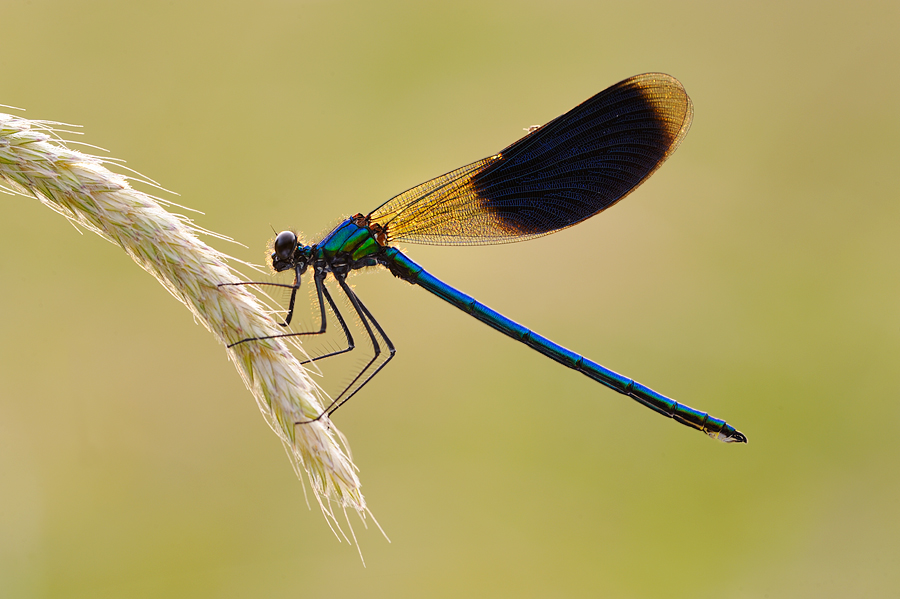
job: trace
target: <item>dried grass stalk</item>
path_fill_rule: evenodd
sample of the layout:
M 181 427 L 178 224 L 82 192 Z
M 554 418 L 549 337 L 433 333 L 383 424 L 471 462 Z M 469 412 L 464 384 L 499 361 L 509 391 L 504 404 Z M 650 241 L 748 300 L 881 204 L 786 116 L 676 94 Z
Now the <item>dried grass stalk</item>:
M 162 205 L 170 203 L 132 188 L 127 177 L 111 171 L 104 164 L 111 162 L 70 149 L 57 133 L 58 123 L 31 120 L 0 113 L 0 178 L 13 192 L 32 197 L 79 226 L 95 233 L 124 249 L 135 262 L 152 275 L 202 323 L 224 345 L 248 337 L 263 337 L 283 332 L 267 314 L 265 307 L 242 286 L 218 287 L 219 283 L 232 283 L 240 279 L 226 262 L 227 256 L 200 241 L 197 233 L 206 233 L 186 217 L 169 213 Z M 363 518 L 368 513 L 358 477 L 342 437 L 326 417 L 312 424 L 294 425 L 319 415 L 323 409 L 313 384 L 281 339 L 244 343 L 226 351 L 269 424 L 283 442 L 299 477 L 305 471 L 316 499 L 331 524 L 337 525 L 334 507 L 355 509 Z

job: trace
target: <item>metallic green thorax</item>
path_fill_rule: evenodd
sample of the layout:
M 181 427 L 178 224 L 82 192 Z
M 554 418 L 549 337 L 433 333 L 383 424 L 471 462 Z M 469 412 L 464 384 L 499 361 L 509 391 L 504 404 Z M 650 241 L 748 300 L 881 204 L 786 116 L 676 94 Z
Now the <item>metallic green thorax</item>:
M 330 263 L 343 257 L 353 263 L 357 262 L 366 258 L 373 257 L 384 249 L 375 239 L 373 231 L 365 225 L 357 224 L 354 217 L 342 223 L 316 246 L 315 257 Z

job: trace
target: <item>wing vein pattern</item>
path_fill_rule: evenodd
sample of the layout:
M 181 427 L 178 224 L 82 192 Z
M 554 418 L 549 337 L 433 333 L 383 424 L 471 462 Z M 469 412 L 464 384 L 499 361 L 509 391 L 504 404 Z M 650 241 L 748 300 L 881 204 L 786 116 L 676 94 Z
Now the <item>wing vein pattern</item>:
M 691 102 L 679 80 L 658 72 L 631 77 L 603 91 L 507 147 L 503 151 L 430 180 L 391 199 L 369 215 L 370 221 L 386 227 L 388 241 L 444 245 L 472 245 L 506 243 L 542 236 L 579 223 L 618 202 L 650 176 L 678 146 L 690 127 L 693 112 Z

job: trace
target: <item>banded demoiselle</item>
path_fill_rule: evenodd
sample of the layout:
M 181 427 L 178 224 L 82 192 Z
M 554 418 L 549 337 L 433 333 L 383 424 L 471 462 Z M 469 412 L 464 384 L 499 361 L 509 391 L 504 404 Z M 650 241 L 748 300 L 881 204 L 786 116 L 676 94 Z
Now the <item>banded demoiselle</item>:
M 747 442 L 746 437 L 724 421 L 673 400 L 542 337 L 429 274 L 394 246 L 397 242 L 445 245 L 473 245 L 517 242 L 553 233 L 585 220 L 618 202 L 648 178 L 675 150 L 688 131 L 693 115 L 692 103 L 679 81 L 669 75 L 652 73 L 633 76 L 601 92 L 561 116 L 535 129 L 502 151 L 431 180 L 394 197 L 367 215 L 357 214 L 345 220 L 319 242 L 309 245 L 301 244 L 293 231 L 284 231 L 276 236 L 271 257 L 274 271 L 294 271 L 293 285 L 257 282 L 242 284 L 275 285 L 292 289 L 283 327 L 290 324 L 301 277 L 311 269 L 317 295 L 320 326 L 316 331 L 286 333 L 275 337 L 324 334 L 326 330 L 326 300 L 346 337 L 346 347 L 308 359 L 306 363 L 352 351 L 354 343 L 351 332 L 324 282 L 330 272 L 355 310 L 374 349 L 374 357 L 318 417 L 295 424 L 311 423 L 333 413 L 379 372 L 395 354 L 395 348 L 376 319 L 345 281 L 350 271 L 377 266 L 387 267 L 394 276 L 423 288 L 488 325 L 556 361 L 664 415 L 725 442 Z M 264 338 L 247 338 L 232 344 L 256 341 Z M 383 358 L 380 337 L 388 350 Z

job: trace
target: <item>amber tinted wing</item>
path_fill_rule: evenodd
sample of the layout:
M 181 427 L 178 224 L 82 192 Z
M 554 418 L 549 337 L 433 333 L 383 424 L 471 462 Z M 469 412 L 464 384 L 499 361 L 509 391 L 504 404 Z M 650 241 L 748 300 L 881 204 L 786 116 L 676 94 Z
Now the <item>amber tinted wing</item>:
M 436 178 L 396 196 L 370 214 L 371 221 L 386 227 L 389 242 L 462 245 L 508 243 L 548 234 L 585 220 L 619 201 L 651 175 L 677 147 L 689 129 L 692 117 L 692 104 L 680 82 L 667 74 L 651 73 L 631 77 L 603 91 L 507 147 L 504 151 Z

